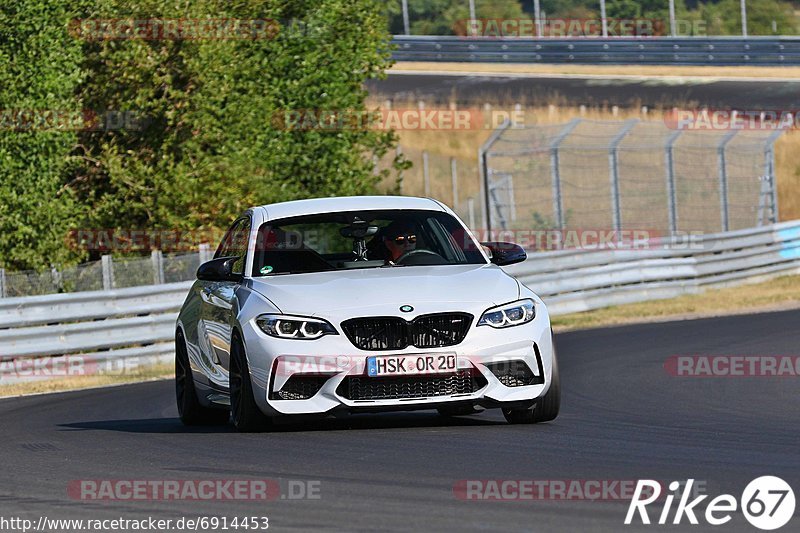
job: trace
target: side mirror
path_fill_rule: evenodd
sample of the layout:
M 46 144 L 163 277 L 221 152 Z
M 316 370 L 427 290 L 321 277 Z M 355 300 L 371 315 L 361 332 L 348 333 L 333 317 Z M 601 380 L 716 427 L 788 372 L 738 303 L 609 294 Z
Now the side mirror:
M 484 242 L 480 244 L 492 252 L 489 254 L 491 262 L 499 266 L 505 266 L 521 262 L 527 259 L 527 255 L 524 249 L 517 244 L 505 242 Z
M 242 277 L 240 274 L 236 274 L 232 272 L 233 264 L 240 258 L 236 257 L 221 257 L 201 264 L 197 271 L 197 279 L 207 281 L 240 281 Z

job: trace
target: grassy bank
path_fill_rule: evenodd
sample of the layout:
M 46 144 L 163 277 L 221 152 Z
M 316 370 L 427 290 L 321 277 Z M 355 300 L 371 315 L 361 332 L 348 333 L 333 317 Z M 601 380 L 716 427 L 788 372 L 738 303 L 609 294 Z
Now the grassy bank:
M 526 127 L 531 127 L 564 124 L 577 117 L 600 121 L 636 118 L 646 121 L 658 122 L 664 120 L 664 111 L 656 109 L 600 107 L 590 108 L 558 105 L 558 102 L 542 107 L 526 107 L 524 102 L 507 102 L 502 105 L 492 104 L 488 107 L 471 108 L 474 112 L 483 114 L 483 124 L 480 128 L 455 131 L 409 129 L 398 131 L 401 148 L 415 166 L 404 173 L 403 194 L 424 195 L 422 168 L 422 151 L 428 151 L 431 180 L 431 195 L 452 204 L 449 158 L 457 159 L 459 180 L 459 203 L 463 204 L 468 197 L 477 198 L 480 190 L 477 167 L 477 151 L 493 131 L 491 121 L 504 113 L 512 112 L 516 104 L 520 104 L 520 115 Z M 797 156 L 800 151 L 800 131 L 788 130 L 776 142 L 775 153 L 780 215 L 781 220 L 800 219 L 800 160 Z M 710 165 L 707 172 L 716 172 L 715 158 L 705 158 L 699 166 Z M 395 109 L 416 107 L 416 102 L 396 102 L 391 103 Z M 371 105 L 382 105 L 380 101 L 372 101 Z M 425 109 L 444 109 L 429 106 Z M 394 183 L 385 183 L 386 188 Z M 760 172 L 760 168 L 752 171 Z

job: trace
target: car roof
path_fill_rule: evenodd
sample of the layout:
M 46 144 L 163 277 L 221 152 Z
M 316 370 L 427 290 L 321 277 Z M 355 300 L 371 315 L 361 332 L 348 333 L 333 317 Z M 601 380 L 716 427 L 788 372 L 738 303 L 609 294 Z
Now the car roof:
M 348 197 L 333 197 L 298 200 L 265 205 L 255 208 L 263 210 L 264 220 L 274 220 L 289 217 L 321 213 L 344 211 L 373 210 L 416 210 L 445 211 L 442 205 L 433 199 L 407 196 L 350 196 Z

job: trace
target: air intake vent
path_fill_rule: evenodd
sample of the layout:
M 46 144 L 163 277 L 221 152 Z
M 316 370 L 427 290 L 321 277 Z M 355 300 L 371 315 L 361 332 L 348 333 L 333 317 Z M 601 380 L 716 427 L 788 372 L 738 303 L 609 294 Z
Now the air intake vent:
M 337 394 L 345 398 L 356 401 L 423 398 L 475 393 L 487 384 L 486 379 L 477 371 L 470 369 L 465 369 L 453 374 L 441 375 L 426 375 L 395 377 L 381 377 L 349 376 L 344 379 L 337 389 Z
M 486 364 L 486 366 L 498 379 L 502 384 L 508 387 L 514 387 L 531 385 L 544 383 L 543 376 L 536 376 L 523 360 L 512 360 Z
M 349 340 L 357 347 L 364 350 L 400 350 L 412 345 L 418 348 L 430 348 L 452 346 L 462 342 L 468 331 L 473 319 L 472 315 L 465 313 L 441 313 L 437 314 L 421 315 L 410 323 L 399 317 L 366 317 L 354 318 L 343 322 L 342 327 Z
M 273 391 L 270 396 L 271 399 L 280 400 L 302 400 L 312 398 L 334 374 L 295 374 L 290 377 L 279 391 Z

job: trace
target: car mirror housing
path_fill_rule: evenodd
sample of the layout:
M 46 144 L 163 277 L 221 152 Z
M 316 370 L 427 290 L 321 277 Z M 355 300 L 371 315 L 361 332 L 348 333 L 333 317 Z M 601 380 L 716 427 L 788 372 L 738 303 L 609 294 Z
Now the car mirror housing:
M 221 257 L 201 264 L 197 271 L 197 279 L 207 281 L 240 281 L 243 276 L 232 272 L 233 265 L 240 258 L 236 257 Z
M 492 263 L 501 266 L 511 265 L 527 260 L 527 254 L 523 248 L 517 244 L 505 242 L 483 242 L 480 244 L 490 251 L 489 256 Z

